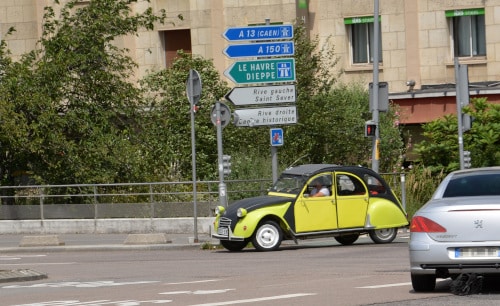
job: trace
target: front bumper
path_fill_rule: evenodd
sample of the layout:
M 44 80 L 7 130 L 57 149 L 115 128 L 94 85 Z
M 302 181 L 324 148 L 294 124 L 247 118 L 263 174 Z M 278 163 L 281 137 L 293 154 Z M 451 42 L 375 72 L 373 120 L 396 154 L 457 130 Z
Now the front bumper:
M 231 229 L 231 220 L 227 218 L 221 218 L 219 219 L 218 219 L 216 224 L 214 224 L 214 229 L 211 236 L 216 239 L 222 240 L 235 241 L 244 241 L 245 239 L 244 237 L 236 236 L 233 233 Z

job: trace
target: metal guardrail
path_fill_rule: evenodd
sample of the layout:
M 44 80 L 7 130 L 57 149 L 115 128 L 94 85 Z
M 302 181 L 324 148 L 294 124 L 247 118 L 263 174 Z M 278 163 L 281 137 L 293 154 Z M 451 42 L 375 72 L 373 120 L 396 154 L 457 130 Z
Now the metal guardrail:
M 72 219 L 105 218 L 158 218 L 181 217 L 193 217 L 195 210 L 193 204 L 196 196 L 197 210 L 201 216 L 212 216 L 213 208 L 218 204 L 218 181 L 198 181 L 196 195 L 192 192 L 193 181 L 184 181 L 182 182 L 125 183 L 109 184 L 38 185 L 20 186 L 0 186 L 0 220 L 37 219 L 56 219 L 67 218 Z M 258 179 L 254 180 L 227 180 L 228 194 L 231 201 L 246 197 L 267 194 L 267 189 L 271 184 L 271 180 Z
M 193 181 L 181 182 L 126 183 L 108 184 L 39 185 L 19 186 L 0 186 L 0 220 L 88 219 L 111 218 L 160 218 L 193 217 L 196 211 L 196 217 L 212 217 L 214 208 L 219 204 L 219 181 L 197 181 L 197 193 L 193 194 Z M 242 198 L 266 194 L 272 183 L 272 179 L 256 179 L 252 180 L 226 180 L 229 203 Z M 404 208 L 406 199 L 404 174 L 396 173 L 387 173 L 382 175 L 395 191 L 402 201 Z M 194 206 L 196 196 L 196 209 Z

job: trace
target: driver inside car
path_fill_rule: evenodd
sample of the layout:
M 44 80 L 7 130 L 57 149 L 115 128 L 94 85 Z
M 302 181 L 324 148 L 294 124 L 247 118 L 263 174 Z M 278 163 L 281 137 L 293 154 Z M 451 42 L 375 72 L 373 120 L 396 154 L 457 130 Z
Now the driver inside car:
M 322 178 L 316 178 L 313 182 L 312 184 L 314 187 L 310 194 L 310 197 L 317 197 L 330 196 L 330 194 L 329 189 L 325 186 L 323 185 Z

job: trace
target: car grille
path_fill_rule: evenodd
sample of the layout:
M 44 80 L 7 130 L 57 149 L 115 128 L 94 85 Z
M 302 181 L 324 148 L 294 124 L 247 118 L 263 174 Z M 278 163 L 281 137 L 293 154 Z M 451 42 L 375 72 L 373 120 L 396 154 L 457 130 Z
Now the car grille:
M 222 227 L 230 227 L 231 225 L 231 219 L 223 217 L 222 216 L 219 220 L 219 226 Z

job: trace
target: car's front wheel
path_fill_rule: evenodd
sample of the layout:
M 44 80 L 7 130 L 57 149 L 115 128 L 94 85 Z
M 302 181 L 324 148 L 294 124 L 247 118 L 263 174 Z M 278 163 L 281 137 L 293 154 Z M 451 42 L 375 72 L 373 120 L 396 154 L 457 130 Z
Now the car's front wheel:
M 389 243 L 393 241 L 396 238 L 397 234 L 397 228 L 388 228 L 384 229 L 380 229 L 369 231 L 369 235 L 372 241 L 378 244 Z
M 235 241 L 221 240 L 220 243 L 224 248 L 230 251 L 240 251 L 244 248 L 245 248 L 248 243 L 248 241 Z
M 417 274 L 411 274 L 411 276 L 412 286 L 415 292 L 430 292 L 434 291 L 436 283 L 436 276 L 432 274 L 423 274 L 425 275 Z
M 354 233 L 356 234 L 351 234 L 334 237 L 336 241 L 343 245 L 350 245 L 354 243 L 359 237 L 359 233 Z
M 273 251 L 278 249 L 280 245 L 283 238 L 283 234 L 281 229 L 279 225 L 274 221 L 268 220 L 260 224 L 256 230 L 252 238 L 252 242 L 255 248 L 259 251 Z

